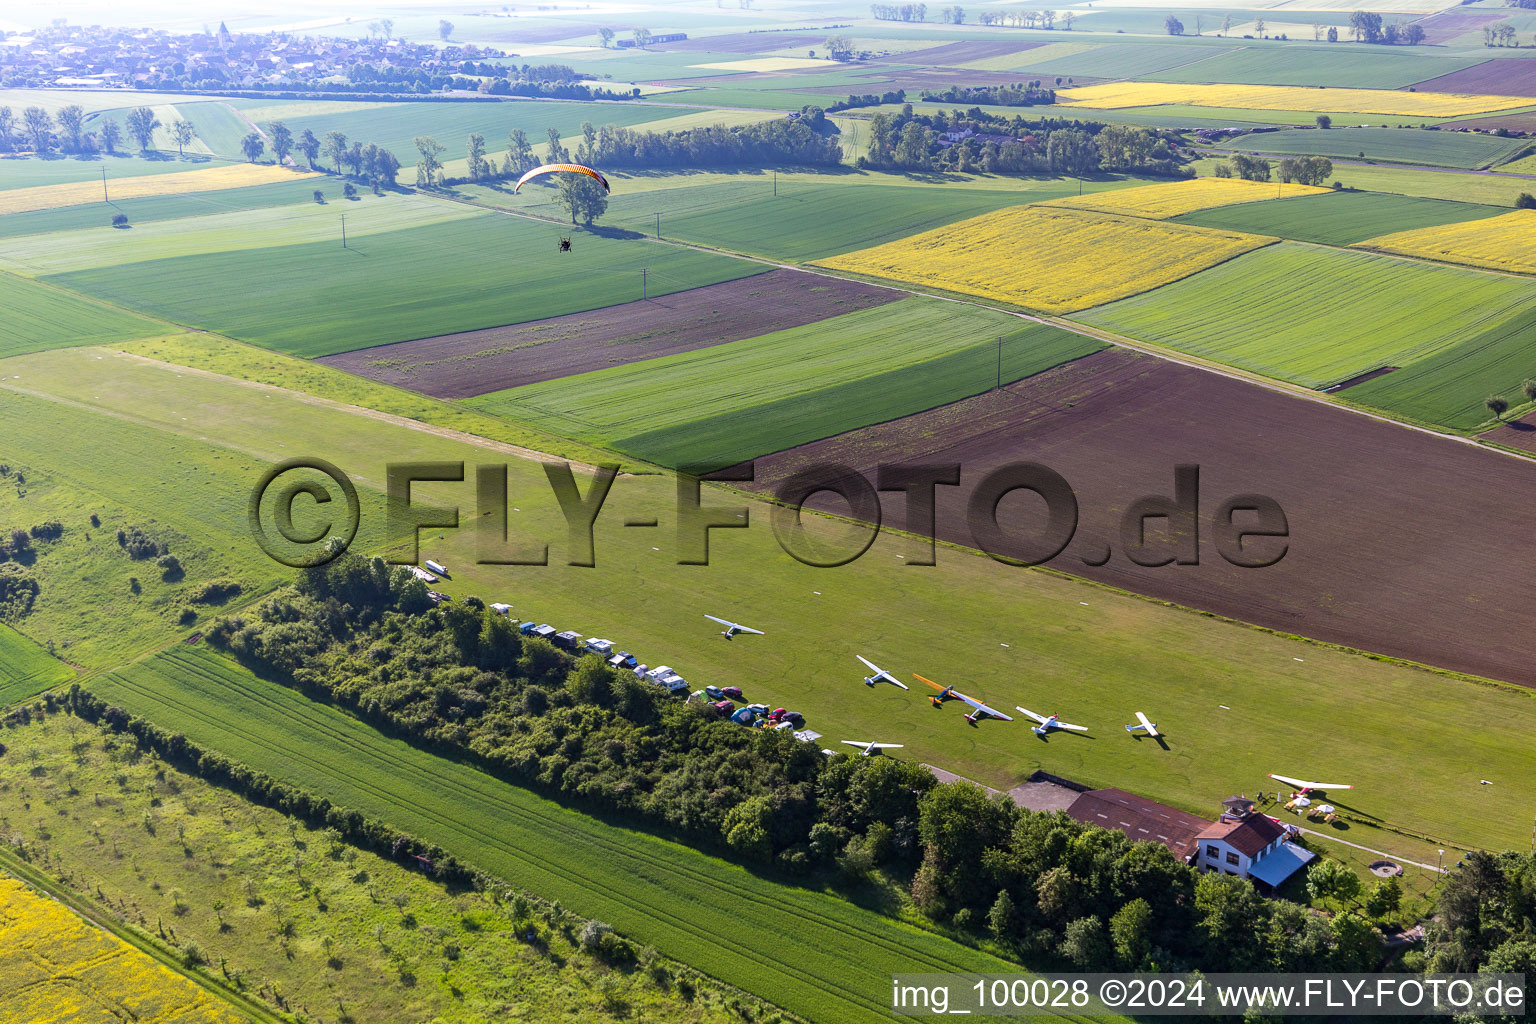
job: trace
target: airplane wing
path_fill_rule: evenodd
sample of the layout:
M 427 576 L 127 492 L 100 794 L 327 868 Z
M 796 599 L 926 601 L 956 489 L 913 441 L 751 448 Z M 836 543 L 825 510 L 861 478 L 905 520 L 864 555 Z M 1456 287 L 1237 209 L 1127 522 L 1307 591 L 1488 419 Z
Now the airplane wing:
M 1332 790 L 1343 790 L 1352 789 L 1353 785 L 1331 784 L 1301 780 L 1271 773 L 1270 778 L 1287 783 L 1301 789 Z
M 877 676 L 883 676 L 888 674 L 861 655 L 856 655 L 856 658 L 872 671 Z
M 1136 712 L 1136 716 L 1139 721 L 1141 726 L 1146 732 L 1148 736 L 1155 737 L 1158 735 L 1155 725 L 1148 720 L 1144 713 L 1140 712 Z
M 1058 720 L 1055 727 L 1059 729 L 1084 732 L 1088 731 L 1088 727 L 1084 726 L 1065 723 Z
M 1028 717 L 1040 724 L 1044 724 L 1047 720 L 1046 716 L 1039 715 L 1020 706 L 1016 706 L 1016 709 Z
M 705 614 L 705 618 L 709 619 L 719 624 L 729 627 L 735 625 L 727 620 L 711 615 Z
M 904 744 L 882 743 L 876 743 L 872 745 L 878 749 L 892 749 L 903 748 Z
M 993 709 L 981 702 L 973 700 L 969 698 L 962 698 L 977 710 L 995 718 L 1005 721 L 1014 721 L 1011 717 L 1001 713 Z
M 881 677 L 892 684 L 895 685 L 904 690 L 909 690 L 909 687 L 905 684 L 896 679 L 888 673 L 883 673 Z
M 735 626 L 739 632 L 758 635 L 765 635 L 763 631 L 739 625 Z
M 925 683 L 931 687 L 942 692 L 947 688 L 925 677 L 914 673 L 913 677 Z
M 843 740 L 842 743 L 862 748 L 870 746 L 869 741 L 855 741 Z

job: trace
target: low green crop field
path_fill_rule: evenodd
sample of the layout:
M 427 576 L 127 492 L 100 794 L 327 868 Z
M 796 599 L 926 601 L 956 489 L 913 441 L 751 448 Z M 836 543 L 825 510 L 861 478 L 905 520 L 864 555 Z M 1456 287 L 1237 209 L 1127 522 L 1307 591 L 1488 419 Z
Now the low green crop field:
M 616 1008 L 657 1020 L 720 1024 L 739 1019 L 707 984 L 692 1001 L 651 981 L 643 971 L 609 969 L 535 914 L 521 920 L 493 894 L 454 890 L 387 858 L 334 841 L 277 810 L 253 804 L 122 743 L 110 749 L 95 729 L 63 714 L 5 731 L 8 755 L 0 764 L 0 839 L 26 841 L 30 864 L 96 901 L 91 910 L 114 916 L 171 957 L 196 947 L 205 957 L 204 973 L 242 980 L 245 990 L 278 1011 L 265 984 L 271 981 L 288 1002 L 322 1016 L 332 1007 L 364 1021 L 438 1021 L 446 1024 L 499 1019 L 511 1003 L 538 1019 L 600 1020 Z M 507 941 L 530 930 L 536 931 L 538 943 Z
M 819 892 L 782 884 L 682 845 L 597 820 L 477 771 L 394 740 L 341 712 L 256 677 L 204 648 L 179 648 L 91 682 L 100 696 L 239 761 L 433 841 L 462 859 L 688 962 L 704 966 L 713 976 L 810 1018 L 852 1021 L 887 1019 L 892 971 L 1002 972 L 1011 969 L 1006 962 Z
M 1429 57 L 1392 52 L 1360 52 L 1360 48 L 1330 44 L 1299 46 L 1294 43 L 1246 46 L 1191 64 L 1150 74 L 1148 80 L 1187 83 L 1231 83 L 1292 86 L 1325 86 L 1354 88 L 1395 89 L 1481 63 L 1482 57 Z
M 1343 246 L 1392 232 L 1486 218 L 1508 212 L 1499 207 L 1381 193 L 1347 191 L 1232 206 L 1188 214 L 1173 219 L 1179 223 L 1278 236 L 1295 240 Z
M 167 326 L 140 316 L 71 294 L 59 288 L 0 272 L 0 308 L 5 312 L 0 318 L 0 357 L 64 346 L 88 345 L 102 342 L 168 333 Z
M 0 709 L 67 682 L 74 678 L 74 672 L 65 664 L 48 654 L 46 650 L 5 624 L 0 623 Z
M 8 156 L 0 158 L 0 190 L 22 188 L 85 181 L 101 181 L 104 168 L 109 183 L 114 178 L 182 172 L 226 163 L 203 157 L 190 157 L 179 161 L 174 155 L 156 154 L 147 157 L 121 153 L 112 156 L 80 157 L 53 155 L 45 158 Z
M 306 357 L 375 345 L 579 312 L 641 297 L 641 270 L 649 271 L 649 293 L 658 295 L 761 273 L 762 266 L 701 252 L 676 249 L 505 216 L 480 216 L 366 237 L 344 249 L 337 240 L 172 258 L 57 275 L 54 282 L 165 318 Z M 562 254 L 555 250 L 560 234 L 575 235 L 574 252 Z
M 109 229 L 112 216 L 119 212 L 126 214 L 134 228 L 151 222 L 257 210 L 302 203 L 313 203 L 312 193 L 319 188 L 333 205 L 342 201 L 342 183 L 332 179 L 310 178 L 249 187 L 166 196 L 114 200 L 111 204 L 96 203 L 0 215 L 0 239 L 84 229 Z
M 1492 420 L 1483 400 L 1489 395 L 1503 395 L 1512 409 L 1527 402 L 1520 385 L 1530 377 L 1536 357 L 1536 311 L 1526 310 L 1425 359 L 1342 392 L 1343 400 L 1460 430 L 1470 430 Z
M 105 225 L 0 240 L 0 268 L 29 276 L 44 276 L 145 262 L 329 242 L 340 250 L 343 216 L 349 245 L 365 252 L 375 242 L 368 237 L 493 215 L 470 207 L 412 193 L 376 195 L 366 193 L 356 200 L 322 204 L 309 201 L 223 213 L 211 212 L 181 219 L 150 221 L 122 230 Z M 377 244 L 391 245 L 386 238 Z
M 332 130 L 342 131 L 350 141 L 371 142 L 390 150 L 403 165 L 402 178 L 412 180 L 410 169 L 419 156 L 412 139 L 428 135 L 446 147 L 441 159 L 455 159 L 466 155 L 468 134 L 482 133 L 488 150 L 499 158 L 506 151 L 509 132 L 521 128 L 535 144 L 544 142 L 548 128 L 555 127 L 564 136 L 578 135 L 582 123 L 630 125 L 668 115 L 666 109 L 638 102 L 612 103 L 560 101 L 509 100 L 461 103 L 405 102 L 341 112 L 330 110 L 318 115 L 287 118 L 284 122 L 296 137 L 308 128 L 319 139 Z
M 1204 46 L 1198 43 L 1137 42 L 1133 43 L 1112 43 L 1083 52 L 1048 60 L 1038 64 L 1030 62 L 1030 55 L 1027 51 L 1020 56 L 1021 64 L 1031 75 L 1052 76 L 1076 76 L 1118 79 L 1135 78 L 1149 75 L 1200 60 L 1217 52 L 1214 46 Z M 1097 14 L 1092 18 L 1084 18 L 1085 25 L 1097 18 Z
M 803 92 L 780 89 L 737 87 L 689 89 L 665 94 L 664 101 L 681 104 L 702 104 L 725 107 L 736 107 L 785 111 L 796 111 L 809 104 L 825 106 L 846 99 L 852 89 L 840 89 L 831 85 L 819 92 Z M 814 79 L 806 78 L 807 87 L 816 88 Z
M 475 407 L 667 466 L 722 467 L 873 423 L 897 418 L 983 392 L 999 382 L 1007 383 L 1103 348 L 1101 343 L 1046 325 L 1030 324 L 985 309 L 925 298 L 909 299 L 754 338 L 498 392 L 470 400 Z
M 1487 167 L 1521 148 L 1525 141 L 1463 132 L 1433 131 L 1417 128 L 1336 127 L 1329 129 L 1293 129 L 1259 135 L 1245 135 L 1220 144 L 1221 148 L 1245 152 L 1278 155 L 1312 155 L 1355 160 L 1364 159 L 1467 169 Z
M 1310 387 L 1323 388 L 1379 366 L 1400 366 L 1448 348 L 1531 307 L 1536 299 L 1526 281 L 1395 259 L 1360 260 L 1355 253 L 1284 242 L 1243 256 L 1162 288 L 1074 315 L 1085 323 Z
M 211 102 L 177 103 L 177 109 L 182 117 L 192 122 L 197 138 L 219 157 L 235 160 L 244 159 L 241 142 L 253 129 L 230 105 L 216 100 Z
M 791 181 L 781 174 L 775 195 L 772 174 L 700 175 L 696 185 L 689 174 L 634 179 L 635 183 L 654 182 L 664 186 L 631 190 L 631 181 L 616 183 L 606 223 L 653 235 L 659 213 L 661 237 L 679 239 L 728 250 L 801 263 L 864 248 L 1009 206 L 1075 194 L 1079 185 L 1055 179 L 1026 181 L 1023 190 L 975 188 L 965 184 L 924 186 L 861 183 L 857 175 L 812 177 Z M 490 201 L 546 216 L 558 216 L 552 197 L 537 192 L 527 199 L 488 194 Z M 1093 183 L 1112 188 L 1138 182 Z
M 1505 207 L 1513 207 L 1520 193 L 1532 191 L 1533 180 L 1518 176 L 1386 165 L 1353 163 L 1335 163 L 1333 178 L 1341 181 L 1348 189 Z M 1200 177 L 1213 174 L 1215 165 L 1222 161 L 1212 158 L 1203 158 L 1194 165 Z

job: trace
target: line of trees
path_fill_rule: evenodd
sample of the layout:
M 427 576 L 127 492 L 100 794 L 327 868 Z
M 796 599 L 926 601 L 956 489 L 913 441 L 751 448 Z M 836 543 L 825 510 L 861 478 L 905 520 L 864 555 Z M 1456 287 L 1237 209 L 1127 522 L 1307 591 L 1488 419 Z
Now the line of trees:
M 0 152 L 30 152 L 39 157 L 56 151 L 75 155 L 115 154 L 124 137 L 124 131 L 114 118 L 103 118 L 91 132 L 86 126 L 87 116 L 83 106 L 72 104 L 60 108 L 55 115 L 39 105 L 23 108 L 19 121 L 10 106 L 0 106 Z M 162 126 L 149 106 L 130 109 L 125 117 L 128 136 L 138 143 L 141 152 L 151 149 L 155 129 Z M 191 121 L 177 120 L 170 128 L 172 139 L 178 144 L 178 153 L 196 137 Z
M 1290 902 L 1261 899 L 1249 883 L 1229 875 L 1199 875 L 1158 843 L 1133 843 L 1124 834 L 1076 822 L 1061 813 L 1037 814 L 967 784 L 941 784 L 921 765 L 889 758 L 832 757 L 782 731 L 743 728 L 608 666 L 595 656 L 572 657 L 540 639 L 521 637 L 514 623 L 473 598 L 433 608 L 420 581 L 382 561 L 346 555 L 325 567 L 303 571 L 297 588 L 276 594 L 251 617 L 224 618 L 210 629 L 208 639 L 266 677 L 337 704 L 417 744 L 471 760 L 502 778 L 722 851 L 733 858 L 854 887 L 878 867 L 887 878 L 909 886 L 917 908 L 935 920 L 994 939 L 1017 955 L 1089 969 L 1363 970 L 1377 962 L 1381 940 L 1369 920 L 1353 912 L 1329 919 Z M 237 767 L 212 762 L 219 776 L 247 785 Z M 155 742 L 171 750 L 186 741 L 163 736 Z M 305 804 L 306 815 L 332 811 Z M 363 831 L 370 844 L 387 837 Z
M 870 4 L 871 17 L 877 20 L 887 20 L 909 22 L 921 22 L 926 20 L 926 3 L 891 4 Z
M 266 140 L 256 132 L 249 133 L 242 142 L 242 148 L 248 160 L 254 162 L 261 157 L 269 142 L 275 162 L 285 164 L 292 155 L 296 161 L 302 156 L 310 170 L 328 169 L 338 175 L 350 175 L 376 188 L 396 185 L 400 164 L 392 152 L 373 143 L 349 142 L 347 135 L 339 130 L 331 130 L 318 137 L 307 127 L 297 137 L 283 121 L 275 121 L 268 124 Z
M 951 86 L 942 90 L 922 90 L 921 100 L 976 105 L 1016 106 L 1048 105 L 1055 102 L 1055 91 L 1036 81 L 1008 85 L 975 87 Z
M 1326 185 L 1333 172 L 1333 164 L 1329 158 L 1312 156 L 1282 158 L 1277 167 L 1267 158 L 1235 153 L 1230 156 L 1226 162 L 1215 166 L 1214 173 L 1217 178 L 1235 178 L 1263 182 L 1270 181 L 1277 173 L 1280 182 L 1319 186 Z
M 1059 13 L 1053 10 L 1031 9 L 1019 9 L 1004 11 L 984 11 L 978 15 L 978 22 L 983 25 L 1052 30 L 1059 17 L 1065 30 L 1071 31 L 1076 16 L 1074 12 L 1068 11 Z

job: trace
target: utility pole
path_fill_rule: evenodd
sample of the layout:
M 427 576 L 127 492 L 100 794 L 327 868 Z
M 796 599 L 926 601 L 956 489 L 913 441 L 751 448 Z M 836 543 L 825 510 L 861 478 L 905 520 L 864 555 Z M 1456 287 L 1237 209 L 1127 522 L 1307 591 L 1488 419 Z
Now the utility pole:
M 659 211 L 655 213 L 656 226 L 655 232 L 656 238 L 661 239 L 660 224 L 660 215 Z
M 776 167 L 773 172 L 773 194 L 776 198 L 777 193 L 776 182 Z
M 345 229 L 345 214 L 341 213 L 341 230 L 343 246 L 345 248 L 347 247 L 347 243 Z
M 643 268 L 642 271 L 642 299 L 644 300 L 648 298 L 647 274 L 647 269 Z
M 107 179 L 105 165 L 102 168 L 102 177 L 104 202 L 110 202 L 107 189 Z
M 1003 341 L 1002 337 L 998 337 L 997 354 L 997 389 L 1001 390 L 1002 349 Z

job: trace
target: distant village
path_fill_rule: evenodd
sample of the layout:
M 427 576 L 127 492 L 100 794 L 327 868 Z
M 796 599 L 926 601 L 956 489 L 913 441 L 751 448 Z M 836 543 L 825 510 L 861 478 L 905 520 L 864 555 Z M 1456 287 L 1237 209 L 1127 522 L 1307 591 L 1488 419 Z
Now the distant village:
M 185 91 L 276 90 L 430 92 L 462 86 L 461 76 L 474 76 L 488 92 L 510 91 L 490 88 L 498 82 L 570 80 L 579 77 L 563 66 L 521 67 L 506 58 L 515 56 L 492 47 L 411 42 L 394 36 L 389 19 L 357 23 L 359 38 L 322 37 L 285 33 L 232 33 L 223 25 L 197 34 L 181 35 L 156 30 L 69 26 L 60 23 L 32 32 L 0 32 L 0 88 L 79 87 Z

